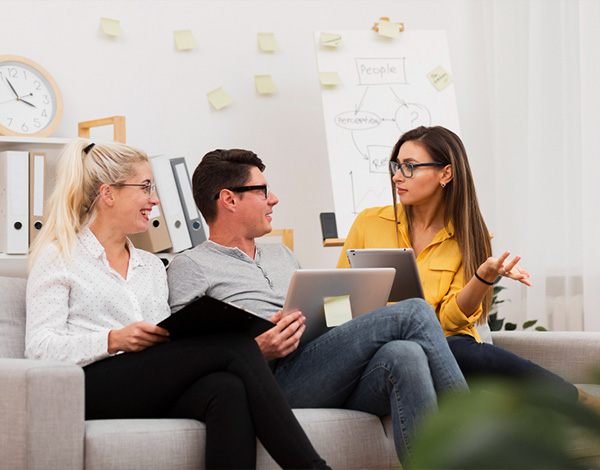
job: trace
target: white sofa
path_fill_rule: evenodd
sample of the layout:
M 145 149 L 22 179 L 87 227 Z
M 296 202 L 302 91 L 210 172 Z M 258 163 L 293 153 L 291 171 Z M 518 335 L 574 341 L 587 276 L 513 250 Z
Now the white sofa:
M 25 279 L 0 277 L 0 468 L 15 470 L 58 470 L 199 469 L 203 468 L 205 437 L 203 424 L 194 420 L 174 419 L 84 421 L 84 374 L 80 367 L 70 364 L 23 359 L 25 314 Z M 295 413 L 316 448 L 334 469 L 388 469 L 399 468 L 394 448 L 390 417 L 380 418 L 366 413 L 337 409 L 296 409 Z M 600 381 L 592 381 L 593 366 L 600 363 L 600 333 L 511 333 L 495 333 L 494 341 L 557 372 L 578 383 L 590 383 L 590 390 L 600 392 Z M 600 444 L 597 439 L 582 439 L 572 448 L 574 456 L 594 465 L 600 463 Z M 275 469 L 279 468 L 260 445 L 257 466 L 262 469 Z

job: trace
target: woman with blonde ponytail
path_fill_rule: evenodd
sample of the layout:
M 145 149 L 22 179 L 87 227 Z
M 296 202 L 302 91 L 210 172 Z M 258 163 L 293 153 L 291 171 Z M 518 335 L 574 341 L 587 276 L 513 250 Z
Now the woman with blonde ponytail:
M 47 221 L 32 247 L 27 292 L 26 357 L 72 362 L 82 366 L 85 376 L 85 419 L 152 418 L 188 418 L 203 421 L 206 425 L 205 468 L 255 468 L 257 436 L 282 468 L 329 468 L 316 452 L 291 411 L 254 339 L 236 333 L 201 336 L 169 342 L 169 332 L 156 324 L 170 315 L 165 267 L 157 256 L 133 247 L 126 235 L 146 230 L 149 215 L 158 200 L 148 158 L 143 151 L 118 143 L 96 144 L 78 140 L 66 147 L 58 166 L 55 190 L 49 202 Z
M 467 380 L 479 375 L 495 374 L 512 377 L 545 379 L 570 399 L 583 401 L 600 413 L 600 398 L 589 395 L 556 375 L 533 363 L 492 344 L 482 342 L 476 326 L 486 322 L 492 294 L 492 285 L 499 275 L 530 286 L 529 273 L 518 266 L 519 256 L 508 262 L 509 252 L 493 258 L 489 233 L 480 211 L 474 184 L 465 148 L 460 138 L 449 129 L 438 127 L 419 127 L 404 134 L 393 148 L 390 161 L 390 175 L 394 205 L 367 209 L 358 215 L 348 235 L 338 262 L 338 267 L 349 267 L 345 250 L 355 248 L 412 248 L 415 254 L 426 300 L 434 308 L 446 335 L 450 348 Z

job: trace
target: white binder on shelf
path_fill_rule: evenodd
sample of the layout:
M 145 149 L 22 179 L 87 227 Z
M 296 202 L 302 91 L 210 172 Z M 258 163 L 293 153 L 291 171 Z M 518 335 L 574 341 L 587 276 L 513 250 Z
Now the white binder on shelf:
M 186 163 L 183 157 L 171 158 L 170 161 L 178 192 L 183 209 L 192 245 L 196 246 L 207 240 L 203 224 L 203 220 L 194 200 L 190 177 L 188 172 Z
M 171 166 L 170 159 L 164 155 L 150 157 L 150 161 L 157 190 L 172 245 L 172 251 L 179 252 L 192 247 L 183 208 L 180 200 L 177 187 Z
M 0 252 L 11 254 L 27 254 L 29 246 L 29 153 L 25 151 L 5 151 L 0 153 Z
M 45 202 L 46 156 L 45 152 L 30 152 L 29 156 L 29 243 L 31 244 L 45 223 Z

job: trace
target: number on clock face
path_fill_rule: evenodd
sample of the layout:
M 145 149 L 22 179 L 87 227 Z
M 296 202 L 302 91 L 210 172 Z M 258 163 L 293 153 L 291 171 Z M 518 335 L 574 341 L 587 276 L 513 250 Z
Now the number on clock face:
M 2 62 L 0 66 L 0 124 L 13 131 L 25 134 L 31 134 L 39 132 L 50 124 L 56 112 L 56 100 L 52 87 L 46 78 L 36 70 L 26 64 L 15 62 Z

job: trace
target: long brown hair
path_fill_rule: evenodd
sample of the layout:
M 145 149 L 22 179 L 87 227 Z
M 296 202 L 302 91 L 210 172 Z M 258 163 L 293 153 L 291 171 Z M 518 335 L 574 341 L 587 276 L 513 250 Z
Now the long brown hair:
M 474 183 L 465 148 L 461 140 L 455 133 L 441 126 L 429 127 L 422 126 L 405 133 L 394 146 L 391 156 L 391 160 L 396 161 L 401 145 L 410 141 L 422 146 L 435 162 L 440 162 L 446 165 L 451 165 L 453 173 L 453 179 L 445 186 L 443 195 L 444 213 L 444 222 L 447 227 L 451 221 L 454 227 L 454 234 L 459 246 L 463 261 L 465 284 L 473 276 L 477 269 L 492 253 L 490 235 L 481 213 L 478 202 Z M 486 321 L 493 293 L 491 288 L 483 300 L 483 313 L 479 323 Z M 409 205 L 404 207 L 407 220 L 409 238 L 412 244 L 413 208 Z M 395 216 L 397 222 L 397 201 L 394 181 L 392 181 L 392 190 Z

